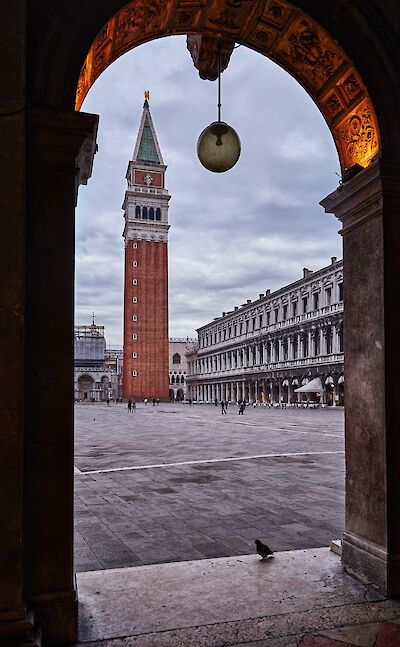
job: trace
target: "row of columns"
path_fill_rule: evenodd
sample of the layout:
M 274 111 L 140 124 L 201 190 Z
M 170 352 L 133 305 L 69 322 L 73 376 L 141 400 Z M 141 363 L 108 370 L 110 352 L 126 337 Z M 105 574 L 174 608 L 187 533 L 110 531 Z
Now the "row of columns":
M 192 385 L 189 388 L 189 397 L 194 400 L 206 402 L 222 401 L 235 402 L 240 400 L 244 400 L 250 403 L 267 403 L 271 404 L 290 403 L 296 403 L 310 400 L 310 394 L 304 393 L 296 393 L 295 389 L 299 386 L 292 384 L 292 380 L 288 380 L 288 385 L 284 384 L 285 380 L 274 382 L 264 379 L 257 379 L 253 381 L 244 380 Z M 332 404 L 333 407 L 339 404 L 344 405 L 343 394 L 343 390 L 338 383 L 334 383 L 324 386 L 320 396 L 320 402 L 324 404 Z M 330 395 L 328 398 L 328 391 Z
M 290 361 L 296 359 L 303 359 L 313 356 L 332 354 L 336 354 L 343 351 L 340 336 L 342 323 L 331 327 L 332 334 L 329 342 L 329 333 L 327 327 L 319 327 L 305 332 L 297 333 L 261 344 L 257 343 L 232 351 L 226 351 L 197 360 L 195 368 L 195 374 L 213 373 L 234 368 L 242 368 L 275 363 L 279 361 Z

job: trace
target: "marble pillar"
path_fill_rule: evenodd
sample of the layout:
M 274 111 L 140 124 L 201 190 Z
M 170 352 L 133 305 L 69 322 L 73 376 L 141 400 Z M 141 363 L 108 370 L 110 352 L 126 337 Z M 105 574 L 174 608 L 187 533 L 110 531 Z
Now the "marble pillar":
M 73 405 L 74 245 L 74 214 L 77 186 L 88 178 L 81 177 L 89 158 L 93 159 L 98 116 L 81 113 L 64 113 L 45 108 L 33 108 L 28 112 L 29 138 L 28 142 L 27 221 L 25 324 L 25 340 L 27 351 L 25 361 L 25 382 L 28 387 L 25 392 L 24 485 L 24 586 L 27 599 L 43 632 L 43 639 L 46 644 L 62 643 L 76 639 L 77 605 L 73 566 L 73 441 L 74 419 Z M 49 381 L 49 365 L 53 377 Z
M 342 561 L 345 569 L 378 587 L 385 596 L 400 596 L 400 517 L 398 507 L 400 496 L 400 409 L 398 405 L 398 367 L 400 363 L 396 310 L 400 292 L 400 276 L 399 265 L 400 231 L 398 224 L 400 197 L 400 167 L 383 167 L 379 159 L 320 202 L 326 211 L 335 214 L 342 223 L 345 280 L 344 289 L 344 325 L 346 392 L 345 427 L 346 451 L 346 526 L 343 541 Z
M 10 83 L 11 92 L 7 92 L 3 86 L 0 98 L 0 112 L 5 113 L 0 120 L 0 160 L 2 175 L 2 188 L 0 192 L 0 292 L 1 296 L 0 315 L 0 413 L 1 439 L 0 466 L 2 478 L 0 490 L 0 571 L 0 645 L 12 640 L 28 647 L 37 644 L 33 613 L 27 611 L 24 596 L 23 567 L 23 470 L 24 452 L 23 447 L 24 425 L 23 398 L 24 376 L 24 303 L 26 187 L 23 179 L 26 173 L 25 156 L 25 113 L 19 108 L 26 103 L 25 93 L 26 87 L 25 75 L 26 69 L 24 34 L 26 29 L 25 19 L 26 3 L 16 0 L 1 12 L 4 33 L 11 37 L 5 38 L 0 59 L 0 69 L 2 84 Z

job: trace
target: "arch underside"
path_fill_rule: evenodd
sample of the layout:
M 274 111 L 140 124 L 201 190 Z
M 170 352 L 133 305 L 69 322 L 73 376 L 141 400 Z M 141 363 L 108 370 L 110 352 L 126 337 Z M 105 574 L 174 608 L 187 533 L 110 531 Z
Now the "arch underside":
M 212 0 L 136 0 L 129 3 L 108 21 L 97 36 L 90 49 L 81 71 L 77 88 L 76 109 L 79 110 L 85 97 L 91 86 L 105 68 L 121 55 L 140 44 L 163 36 L 182 34 L 200 34 L 243 44 L 268 57 L 292 75 L 307 91 L 320 109 L 334 137 L 342 168 L 349 168 L 356 163 L 366 168 L 377 155 L 380 147 L 378 124 L 371 100 L 363 80 L 342 48 L 319 24 L 301 10 L 285 0 Z M 207 50 L 201 56 L 207 58 Z

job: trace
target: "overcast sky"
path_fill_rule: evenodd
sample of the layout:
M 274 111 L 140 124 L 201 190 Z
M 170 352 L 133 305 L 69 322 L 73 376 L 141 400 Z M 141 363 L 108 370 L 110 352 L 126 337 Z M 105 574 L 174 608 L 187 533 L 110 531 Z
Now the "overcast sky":
M 169 214 L 169 289 L 170 337 L 195 337 L 195 329 L 269 288 L 273 291 L 301 277 L 303 266 L 315 270 L 329 264 L 331 256 L 342 257 L 342 242 L 338 232 L 340 223 L 319 206 L 319 201 L 338 186 L 339 161 L 330 132 L 316 106 L 298 83 L 274 63 L 244 47 L 238 47 L 233 53 L 229 67 L 222 75 L 222 118 L 236 129 L 241 138 L 242 152 L 236 167 L 224 174 L 213 174 L 203 168 L 197 158 L 196 145 L 199 134 L 209 123 L 216 120 L 217 84 L 201 80 L 191 61 L 184 37 L 170 37 L 140 46 L 114 62 L 94 83 L 81 110 L 100 115 L 98 146 L 92 177 L 87 186 L 80 188 L 76 224 L 76 324 L 88 324 L 94 311 L 97 324 L 105 325 L 108 346 L 122 344 L 123 326 L 123 276 L 124 260 L 122 204 L 126 188 L 125 172 L 133 152 L 142 111 L 144 90 L 150 89 L 150 108 L 167 171 L 165 184 L 171 195 Z

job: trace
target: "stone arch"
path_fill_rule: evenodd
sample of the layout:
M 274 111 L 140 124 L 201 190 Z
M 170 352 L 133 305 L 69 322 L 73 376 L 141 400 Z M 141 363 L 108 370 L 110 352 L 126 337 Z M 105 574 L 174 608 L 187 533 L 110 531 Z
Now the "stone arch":
M 104 24 L 91 45 L 80 72 L 76 95 L 76 109 L 79 110 L 92 84 L 113 61 L 140 44 L 169 34 L 189 34 L 188 47 L 202 78 L 215 79 L 216 44 L 219 39 L 222 46 L 222 65 L 226 68 L 235 42 L 245 45 L 268 57 L 292 75 L 305 89 L 319 108 L 333 136 L 343 170 L 357 164 L 366 168 L 376 157 L 380 148 L 380 137 L 377 117 L 365 82 L 346 52 L 324 27 L 293 3 L 287 1 L 273 0 L 244 3 L 223 11 L 220 3 L 213 3 L 213 7 L 198 6 L 194 9 L 166 6 L 173 4 L 167 0 L 135 0 L 126 4 Z M 207 23 L 207 37 L 201 34 Z
M 6 33 L 9 53 L 0 63 L 6 70 L 2 106 L 7 116 L 4 154 L 11 153 L 7 167 L 7 216 L 0 240 L 2 256 L 7 262 L 2 278 L 8 305 L 2 315 L 2 350 L 16 371 L 16 387 L 7 399 L 8 429 L 23 428 L 24 434 L 4 433 L 5 450 L 12 457 L 3 470 L 2 510 L 13 511 L 13 523 L 7 525 L 6 572 L 0 587 L 14 620 L 0 623 L 0 635 L 10 636 L 10 629 L 27 641 L 27 625 L 21 610 L 30 607 L 48 642 L 76 642 L 76 593 L 72 583 L 72 491 L 73 413 L 69 377 L 73 363 L 69 322 L 73 320 L 73 220 L 77 183 L 85 183 L 90 175 L 90 137 L 95 140 L 96 116 L 73 111 L 77 81 L 82 64 L 96 34 L 116 10 L 125 4 L 124 0 L 103 0 L 93 11 L 93 3 L 70 0 L 67 4 L 44 0 L 29 12 L 29 20 L 25 22 L 24 3 L 20 3 L 18 26 L 13 12 L 4 12 Z M 341 220 L 346 241 L 344 259 L 348 284 L 369 295 L 368 301 L 347 299 L 346 351 L 351 372 L 346 373 L 346 432 L 349 437 L 346 538 L 343 544 L 343 565 L 369 579 L 386 595 L 399 595 L 399 533 L 395 506 L 399 498 L 399 483 L 395 467 L 399 460 L 397 393 L 398 348 L 395 305 L 399 290 L 399 229 L 397 223 L 400 169 L 399 74 L 396 67 L 400 52 L 396 7 L 390 0 L 375 3 L 293 0 L 290 6 L 306 7 L 344 48 L 365 81 L 378 115 L 382 145 L 379 160 L 325 199 L 323 206 Z M 164 0 L 163 33 L 207 33 L 210 25 L 199 2 Z M 244 11 L 262 3 L 237 2 L 240 13 L 231 34 L 237 40 L 256 36 Z M 43 347 L 56 348 L 63 379 L 48 385 L 48 357 Z M 48 275 L 56 289 L 43 291 L 43 275 Z M 21 45 L 29 45 L 26 63 L 20 58 Z M 55 522 L 63 529 L 55 537 L 53 530 Z M 150 5 L 153 0 L 137 0 L 137 5 Z M 217 0 L 206 7 L 222 6 L 222 0 Z M 29 564 L 23 559 L 22 548 L 30 557 Z M 365 428 L 369 431 L 370 444 L 365 442 Z M 21 497 L 23 473 L 26 493 Z M 365 272 L 366 258 L 372 271 Z M 60 217 L 54 219 L 54 204 Z M 382 340 L 371 347 L 371 339 Z M 65 451 L 59 451 L 61 437 Z M 365 378 L 360 386 L 361 371 Z
M 83 401 L 89 401 L 93 397 L 94 381 L 93 377 L 89 374 L 83 374 L 77 379 L 78 385 L 78 398 Z
M 335 403 L 334 397 L 335 395 L 335 381 L 334 377 L 330 374 L 329 374 L 324 377 L 323 383 L 325 394 L 325 404 L 328 406 L 333 406 Z

